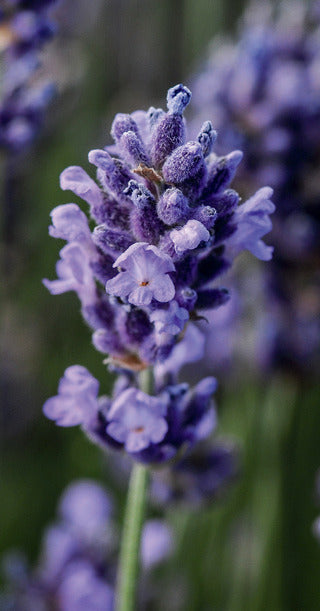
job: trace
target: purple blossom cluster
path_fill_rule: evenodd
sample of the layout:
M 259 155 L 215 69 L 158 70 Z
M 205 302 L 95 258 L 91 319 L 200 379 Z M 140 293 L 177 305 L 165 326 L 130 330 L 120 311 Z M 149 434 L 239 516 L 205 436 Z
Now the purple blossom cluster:
M 57 279 L 43 281 L 53 295 L 72 290 L 79 296 L 83 317 L 93 331 L 93 344 L 101 352 L 108 355 L 109 366 L 121 373 L 111 398 L 98 396 L 98 383 L 83 366 L 69 367 L 60 382 L 58 395 L 48 400 L 44 407 L 45 414 L 61 426 L 81 425 L 88 435 L 97 442 L 124 450 L 136 459 L 148 463 L 165 461 L 209 435 L 215 424 L 215 413 L 210 400 L 217 384 L 213 378 L 205 378 L 192 389 L 186 384 L 179 384 L 177 376 L 183 363 L 201 358 L 202 350 L 194 324 L 204 309 L 215 310 L 229 299 L 228 291 L 217 283 L 220 276 L 228 269 L 241 251 L 248 250 L 263 261 L 271 258 L 272 248 L 264 244 L 262 238 L 271 228 L 269 216 L 274 210 L 269 187 L 262 188 L 246 202 L 239 204 L 239 194 L 229 186 L 243 155 L 238 150 L 220 158 L 212 150 L 217 135 L 210 122 L 205 121 L 194 141 L 187 140 L 183 111 L 192 97 L 188 88 L 180 84 L 169 89 L 167 96 L 167 111 L 156 109 L 116 115 L 110 130 L 115 144 L 89 153 L 89 161 L 97 167 L 97 183 L 81 167 L 71 166 L 61 173 L 61 188 L 72 191 L 89 205 L 93 228 L 84 212 L 74 203 L 58 206 L 51 213 L 50 235 L 66 241 L 57 264 Z M 154 367 L 155 379 L 154 397 L 140 391 L 136 373 Z
M 45 111 L 54 93 L 54 88 L 53 84 L 39 77 L 39 69 L 40 65 L 39 52 L 56 31 L 50 15 L 50 8 L 57 0 L 5 0 L 1 3 L 0 14 L 0 59 L 2 76 L 0 106 L 0 146 L 11 151 L 17 152 L 22 150 L 32 142 L 42 124 Z
M 318 270 L 320 228 L 319 215 L 320 194 L 319 177 L 320 103 L 319 99 L 320 33 L 319 8 L 318 3 L 291 2 L 273 8 L 269 5 L 250 5 L 236 44 L 214 44 L 200 76 L 194 78 L 193 87 L 197 121 L 204 114 L 214 117 L 219 136 L 220 153 L 239 145 L 245 152 L 244 161 L 237 173 L 236 182 L 246 193 L 267 183 L 275 190 L 274 200 L 276 207 L 270 239 L 275 248 L 272 263 L 267 267 L 265 309 L 269 312 L 268 319 L 261 323 L 257 338 L 257 350 L 269 355 L 262 360 L 270 365 L 288 365 L 314 369 L 319 362 L 320 332 L 320 290 Z
M 117 529 L 113 517 L 113 503 L 109 495 L 101 486 L 90 480 L 80 480 L 69 485 L 62 495 L 58 508 L 58 521 L 45 530 L 40 557 L 37 568 L 31 571 L 21 556 L 13 553 L 7 555 L 6 566 L 7 587 L 0 597 L 1 609 L 20 611 L 48 611 L 52 609 L 59 611 L 81 611 L 85 609 L 92 611 L 112 611 L 114 607 L 114 592 L 116 572 Z M 172 532 L 163 520 L 155 519 L 146 522 L 142 535 L 141 546 L 141 561 L 145 570 L 149 570 L 169 556 L 173 547 Z
M 111 398 L 104 396 L 98 398 L 99 383 L 85 368 L 76 365 L 68 368 L 60 381 L 58 395 L 47 400 L 44 406 L 44 414 L 61 426 L 81 425 L 85 433 L 96 443 L 103 446 L 123 449 L 136 460 L 147 463 L 161 463 L 174 457 L 179 450 L 190 448 L 197 442 L 207 437 L 215 428 L 216 415 L 212 400 L 212 395 L 216 388 L 216 380 L 211 377 L 205 378 L 192 389 L 186 383 L 167 385 L 155 396 L 148 395 L 135 386 L 131 376 L 124 374 L 115 383 L 114 392 Z

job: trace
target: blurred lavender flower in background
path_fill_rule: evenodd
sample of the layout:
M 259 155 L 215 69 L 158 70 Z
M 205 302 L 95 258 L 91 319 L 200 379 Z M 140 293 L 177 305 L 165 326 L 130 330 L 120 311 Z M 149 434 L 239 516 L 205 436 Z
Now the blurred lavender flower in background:
M 6 556 L 4 565 L 6 580 L 6 591 L 1 593 L 0 600 L 1 609 L 8 611 L 12 608 L 16 611 L 48 611 L 53 608 L 59 611 L 79 611 L 85 609 L 95 611 L 114 610 L 114 589 L 116 569 L 116 552 L 118 536 L 117 528 L 113 516 L 113 503 L 108 493 L 98 484 L 89 480 L 81 480 L 71 483 L 61 497 L 58 508 L 58 521 L 46 530 L 43 537 L 40 557 L 36 569 L 30 570 L 26 562 L 20 554 L 12 552 Z M 146 522 L 142 536 L 141 549 L 141 559 L 144 570 L 148 571 L 166 559 L 173 551 L 173 533 L 164 521 L 157 519 Z
M 235 479 L 239 471 L 239 461 L 236 447 L 229 441 L 221 440 L 214 443 L 201 444 L 169 468 L 155 471 L 153 475 L 151 489 L 151 497 L 155 505 L 166 506 L 170 503 L 186 504 L 197 507 L 205 504 L 209 504 L 220 499 L 228 489 L 230 485 Z
M 276 212 L 270 239 L 275 248 L 273 260 L 266 269 L 264 310 L 268 313 L 258 323 L 256 335 L 256 354 L 260 363 L 314 371 L 319 360 L 320 328 L 320 290 L 317 263 L 319 256 L 319 205 L 320 201 L 319 178 L 320 105 L 319 94 L 320 52 L 319 36 L 320 30 L 317 3 L 281 3 L 273 12 L 271 5 L 252 5 L 248 8 L 237 44 L 215 42 L 200 76 L 194 78 L 193 87 L 198 122 L 204 115 L 212 117 L 218 132 L 218 150 L 224 153 L 232 146 L 244 148 L 245 155 L 236 177 L 236 185 L 246 193 L 266 183 L 275 189 Z M 263 351 L 264 359 L 258 357 Z
M 53 83 L 44 80 L 41 76 L 41 67 L 40 52 L 44 46 L 52 37 L 55 31 L 55 26 L 49 11 L 56 0 L 37 0 L 23 1 L 18 0 L 14 2 L 3 2 L 0 11 L 0 47 L 2 80 L 0 106 L 0 146 L 14 152 L 21 151 L 32 143 L 43 122 L 44 115 L 55 89 Z

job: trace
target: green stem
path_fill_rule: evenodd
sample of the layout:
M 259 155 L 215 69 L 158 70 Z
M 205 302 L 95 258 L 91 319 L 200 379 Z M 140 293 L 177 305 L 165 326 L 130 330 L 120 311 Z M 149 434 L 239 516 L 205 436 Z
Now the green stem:
M 133 611 L 135 607 L 135 595 L 139 568 L 140 554 L 140 542 L 146 504 L 146 495 L 149 471 L 143 464 L 135 463 L 131 473 L 126 505 L 118 571 L 117 589 L 116 598 L 116 611 Z M 151 370 L 146 370 L 141 376 L 141 389 L 147 393 L 152 391 L 152 374 Z

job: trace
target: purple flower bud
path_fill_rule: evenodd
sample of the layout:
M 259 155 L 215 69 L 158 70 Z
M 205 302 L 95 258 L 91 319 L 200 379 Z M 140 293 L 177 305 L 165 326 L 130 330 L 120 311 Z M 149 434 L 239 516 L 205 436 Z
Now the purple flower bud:
M 86 321 L 92 329 L 98 329 L 104 327 L 111 328 L 113 323 L 115 314 L 114 309 L 110 303 L 108 299 L 107 295 L 103 296 L 99 295 L 97 298 L 95 303 L 90 304 L 82 308 L 82 313 Z
M 167 189 L 157 203 L 157 212 L 159 217 L 165 224 L 170 226 L 187 220 L 189 213 L 189 209 L 188 200 L 179 189 L 171 188 L 172 189 Z
M 213 128 L 211 121 L 205 121 L 198 135 L 197 140 L 200 144 L 203 152 L 203 156 L 206 157 L 211 153 L 212 149 L 217 137 L 217 132 Z
M 197 295 L 196 291 L 190 288 L 184 288 L 176 292 L 176 299 L 179 305 L 183 308 L 190 312 L 194 309 L 196 301 L 197 301 Z
M 171 335 L 175 335 L 179 333 L 184 327 L 186 322 L 189 318 L 188 311 L 184 308 L 179 306 L 176 301 L 172 301 L 169 305 L 168 309 L 158 309 L 152 312 L 150 316 L 150 321 L 155 323 L 155 326 L 158 333 L 166 333 Z
M 167 105 L 169 113 L 174 114 L 182 114 L 184 110 L 189 103 L 191 99 L 191 93 L 189 89 L 185 86 L 181 84 L 178 84 L 168 90 L 167 95 Z
M 230 295 L 227 289 L 219 289 L 212 289 L 202 290 L 197 292 L 197 296 L 198 296 L 196 304 L 197 309 L 213 309 L 225 304 L 230 298 Z
M 124 192 L 127 195 L 131 198 L 133 202 L 137 207 L 142 209 L 151 204 L 155 204 L 155 200 L 153 196 L 149 190 L 143 184 L 138 182 L 134 180 L 130 180 L 127 187 Z
M 163 167 L 163 175 L 166 182 L 176 184 L 180 184 L 189 179 L 197 175 L 199 171 L 205 164 L 201 147 L 199 143 L 191 141 L 175 149 L 167 159 Z
M 179 114 L 164 114 L 163 118 L 158 119 L 153 129 L 151 137 L 151 160 L 154 167 L 158 168 L 162 166 L 168 156 L 178 147 L 184 143 L 185 139 L 185 129 L 183 117 Z
M 104 354 L 111 354 L 117 357 L 122 357 L 126 354 L 126 350 L 116 330 L 112 328 L 101 328 L 96 330 L 93 334 L 92 339 L 93 344 L 96 349 Z
M 217 424 L 215 410 L 211 407 L 212 401 L 212 396 L 217 387 L 217 381 L 211 376 L 200 381 L 194 389 L 190 398 L 189 398 L 185 407 L 185 418 L 183 435 L 186 435 L 191 443 L 208 437 Z
M 218 193 L 227 187 L 232 180 L 236 172 L 237 168 L 243 157 L 243 152 L 236 150 L 224 157 L 220 158 L 218 157 L 208 170 L 208 180 L 204 195 L 207 193 Z
M 119 149 L 124 159 L 130 164 L 135 167 L 141 163 L 149 166 L 150 162 L 139 137 L 132 131 L 128 131 L 123 133 L 119 141 Z
M 173 469 L 162 470 L 154 474 L 154 479 L 152 483 L 152 497 L 163 506 L 171 502 L 182 502 L 197 505 L 214 501 L 222 495 L 235 478 L 239 469 L 237 452 L 235 447 L 229 443 L 219 442 L 211 446 L 202 444 L 190 452 L 174 465 Z
M 131 245 L 133 241 L 129 233 L 118 230 L 118 231 L 110 229 L 105 225 L 103 224 L 95 227 L 92 236 L 94 242 L 104 253 L 112 256 L 116 256 L 125 250 Z
M 216 219 L 218 215 L 216 210 L 209 206 L 200 206 L 195 209 L 193 213 L 192 218 L 200 222 L 205 228 L 209 230 L 213 228 Z
M 228 189 L 223 192 L 218 194 L 214 193 L 209 196 L 205 197 L 205 203 L 214 208 L 218 212 L 220 216 L 227 214 L 231 214 L 235 210 L 238 205 L 239 201 L 239 196 L 237 192 L 231 189 Z
M 175 250 L 177 254 L 183 254 L 187 250 L 191 250 L 197 247 L 202 241 L 206 242 L 210 239 L 210 235 L 208 231 L 202 223 L 194 219 L 187 222 L 181 229 L 177 230 L 175 229 L 171 231 L 170 236 L 175 246 Z
M 123 340 L 125 344 L 130 343 L 138 346 L 146 337 L 150 335 L 153 329 L 153 325 L 151 323 L 147 314 L 143 310 L 136 308 L 132 308 L 129 312 L 125 312 L 123 316 L 118 316 L 117 321 L 117 328 L 120 336 Z
M 124 191 L 128 184 L 129 180 L 133 178 L 132 174 L 117 160 L 111 158 L 108 152 L 106 150 L 91 150 L 88 157 L 89 162 L 97 166 L 99 171 L 99 177 L 103 185 L 118 197 L 121 202 L 128 203 L 130 200 L 124 195 Z
M 176 282 L 177 286 L 182 287 L 189 287 L 193 285 L 196 280 L 197 276 L 198 260 L 195 255 L 188 255 L 175 262 L 176 270 Z
M 114 594 L 113 590 L 104 579 L 101 578 L 89 561 L 77 560 L 70 564 L 64 574 L 58 590 L 57 596 L 59 608 L 71 611 L 78 611 L 85 606 L 88 609 L 103 609 L 107 611 L 111 611 L 114 607 Z
M 162 222 L 155 213 L 156 209 L 154 203 L 139 209 L 136 208 L 132 210 L 130 219 L 132 232 L 136 240 L 157 244 L 164 226 Z
M 126 132 L 132 132 L 139 137 L 139 133 L 137 124 L 134 120 L 129 114 L 121 113 L 117 113 L 113 121 L 111 129 L 111 134 L 114 140 L 117 142 L 121 139 L 122 135 Z
M 97 212 L 96 208 L 92 213 L 97 222 L 104 223 L 113 229 L 118 229 L 124 231 L 130 230 L 130 221 L 131 203 L 129 200 L 127 204 L 118 201 L 110 195 L 103 194 L 103 203 Z
M 129 196 L 135 205 L 135 207 L 131 213 L 131 226 L 132 232 L 137 240 L 146 241 L 150 243 L 157 243 L 164 226 L 162 222 L 158 217 L 156 213 L 155 200 L 150 191 L 142 184 L 130 179 L 128 187 L 125 189 L 124 193 Z
M 150 107 L 147 114 L 148 114 L 149 126 L 150 124 L 151 129 L 162 119 L 163 119 L 166 114 L 164 110 L 160 108 L 157 109 L 153 107 Z

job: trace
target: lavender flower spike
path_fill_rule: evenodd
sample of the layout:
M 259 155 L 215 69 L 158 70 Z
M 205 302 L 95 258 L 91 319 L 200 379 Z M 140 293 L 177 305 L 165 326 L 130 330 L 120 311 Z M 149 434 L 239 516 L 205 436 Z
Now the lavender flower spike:
M 31 146 L 41 128 L 44 121 L 45 112 L 55 93 L 55 85 L 44 78 L 44 70 L 41 71 L 41 56 L 40 52 L 50 38 L 54 35 L 56 27 L 50 16 L 50 5 L 55 4 L 56 0 L 50 0 L 41 2 L 2 0 L 0 10 L 1 89 L 0 98 L 0 147 L 11 153 L 17 153 L 25 150 Z
M 163 302 L 167 302 L 173 299 L 175 292 L 174 284 L 168 274 L 168 272 L 174 271 L 175 267 L 171 259 L 154 246 L 141 242 L 132 245 L 121 255 L 120 255 L 112 266 L 126 270 L 120 272 L 117 276 L 106 283 L 106 290 L 109 294 L 116 295 L 123 298 L 128 297 L 129 303 L 138 306 L 149 305 L 154 297 L 155 301 Z
M 211 151 L 216 136 L 210 122 L 204 124 L 197 140 L 187 141 L 183 111 L 190 99 L 190 92 L 184 85 L 178 85 L 168 91 L 168 112 L 156 111 L 117 115 L 112 128 L 115 146 L 90 152 L 89 159 L 96 167 L 99 186 L 79 168 L 73 166 L 62 174 L 61 183 L 63 187 L 69 186 L 89 204 L 94 227 L 86 224 L 76 205 L 54 211 L 52 233 L 68 240 L 57 267 L 58 280 L 46 284 L 53 293 L 73 288 L 78 293 L 84 316 L 94 331 L 94 345 L 109 356 L 105 362 L 113 372 L 121 370 L 110 397 L 98 397 L 98 383 L 84 367 L 69 368 L 60 383 L 58 395 L 48 400 L 44 407 L 45 414 L 62 426 L 80 425 L 89 438 L 103 449 L 113 448 L 128 454 L 140 465 L 134 465 L 127 508 L 117 603 L 119 609 L 129 609 L 128 591 L 133 602 L 133 582 L 139 550 L 139 540 L 147 486 L 147 465 L 152 468 L 180 460 L 215 430 L 217 421 L 213 397 L 217 385 L 214 377 L 205 378 L 192 388 L 178 380 L 179 368 L 202 357 L 203 339 L 195 324 L 203 308 L 212 309 L 222 306 L 228 297 L 227 291 L 214 283 L 231 266 L 236 255 L 246 249 L 262 259 L 270 258 L 271 250 L 260 241 L 271 227 L 268 215 L 275 209 L 270 201 L 271 189 L 264 188 L 238 208 L 239 195 L 229 187 L 242 154 L 236 151 L 220 158 Z M 217 467 L 214 458 L 205 474 L 205 486 Z M 82 566 L 81 571 L 93 584 L 95 575 Z M 75 577 L 71 589 L 78 583 Z
M 168 111 L 154 110 L 117 114 L 112 127 L 114 146 L 89 152 L 89 161 L 96 166 L 98 183 L 79 167 L 73 165 L 61 174 L 61 186 L 72 190 L 87 202 L 94 227 L 90 226 L 84 214 L 75 203 L 56 207 L 52 213 L 51 235 L 68 240 L 57 266 L 58 280 L 44 282 L 53 294 L 73 289 L 80 299 L 83 316 L 92 329 L 94 346 L 108 356 L 108 364 L 125 372 L 125 384 L 120 394 L 116 387 L 111 397 L 97 399 L 97 391 L 79 395 L 75 386 L 53 398 L 45 406 L 45 413 L 63 426 L 80 424 L 88 436 L 101 446 L 126 450 L 137 461 L 148 464 L 163 463 L 210 434 L 215 422 L 215 414 L 210 402 L 215 386 L 210 381 L 203 398 L 201 384 L 193 390 L 178 383 L 179 370 L 185 362 L 195 362 L 203 353 L 203 338 L 194 323 L 204 307 L 210 310 L 221 306 L 228 297 L 225 289 L 215 284 L 240 251 L 247 249 L 264 259 L 271 250 L 260 241 L 271 225 L 268 216 L 274 210 L 269 198 L 271 191 L 267 188 L 261 190 L 245 204 L 238 206 L 239 195 L 228 188 L 242 154 L 235 151 L 221 158 L 211 151 L 216 135 L 210 122 L 203 123 L 197 140 L 186 141 L 185 121 L 182 114 L 191 97 L 189 90 L 180 84 L 169 90 L 167 99 Z M 156 379 L 153 397 L 140 392 L 137 372 L 152 368 Z

